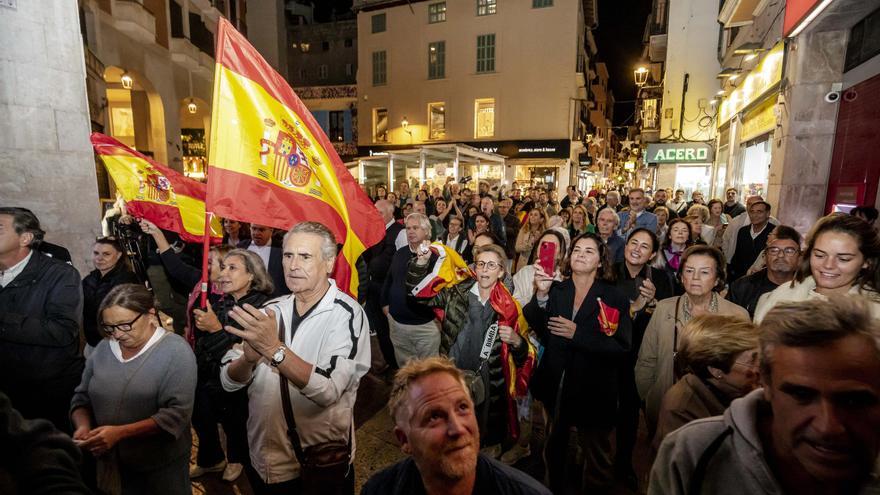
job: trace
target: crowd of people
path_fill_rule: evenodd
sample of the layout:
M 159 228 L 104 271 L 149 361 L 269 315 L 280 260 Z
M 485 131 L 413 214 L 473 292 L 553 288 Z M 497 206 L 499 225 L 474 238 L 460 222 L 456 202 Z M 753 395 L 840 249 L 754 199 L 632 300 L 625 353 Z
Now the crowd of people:
M 94 271 L 82 279 L 68 262 L 40 251 L 45 232 L 35 214 L 21 207 L 0 207 L 0 417 L 7 428 L 0 491 L 12 493 L 190 493 L 190 480 L 214 471 L 230 482 L 245 473 L 255 493 L 354 493 L 354 405 L 361 378 L 370 371 L 392 382 L 389 404 L 396 438 L 407 458 L 367 480 L 362 493 L 605 493 L 617 485 L 653 493 L 866 493 L 880 489 L 876 468 L 880 446 L 880 252 L 876 209 L 865 207 L 820 218 L 805 236 L 771 216 L 772 206 L 761 196 L 742 198 L 735 187 L 707 203 L 698 190 L 686 201 L 683 190 L 579 190 L 571 185 L 562 199 L 542 187 L 496 189 L 481 181 L 474 190 L 450 180 L 443 188 L 375 187 L 372 197 L 385 226 L 385 236 L 357 262 L 360 284 L 357 300 L 337 288 L 331 276 L 338 248 L 333 232 L 319 222 L 300 222 L 286 232 L 226 219 L 223 243 L 210 250 L 207 305 L 202 306 L 201 264 L 180 241 L 148 220 L 123 216 L 118 222 L 142 233 L 147 270 L 134 270 L 125 238 L 100 238 L 93 245 Z M 430 291 L 439 268 L 453 258 L 468 266 L 465 274 Z M 656 460 L 650 474 L 636 472 L 632 458 L 641 437 Z M 533 455 L 542 458 L 536 480 L 514 467 Z M 13 447 L 41 453 L 39 457 L 9 457 Z M 191 427 L 198 438 L 198 454 L 191 464 Z

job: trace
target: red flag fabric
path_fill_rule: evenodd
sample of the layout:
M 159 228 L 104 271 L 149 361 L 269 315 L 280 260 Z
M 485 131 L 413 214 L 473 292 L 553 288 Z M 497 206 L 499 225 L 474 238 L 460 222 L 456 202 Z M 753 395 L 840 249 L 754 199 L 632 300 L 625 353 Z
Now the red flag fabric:
M 93 133 L 90 137 L 95 152 L 102 161 L 113 179 L 118 191 L 126 202 L 126 210 L 134 216 L 148 219 L 160 228 L 178 233 L 186 242 L 202 242 L 205 229 L 205 209 L 206 189 L 205 185 L 151 159 L 111 137 L 98 133 Z M 211 241 L 217 243 L 222 241 L 222 227 L 216 217 L 211 223 Z
M 376 209 L 346 168 L 328 139 L 309 111 L 286 82 L 229 22 L 221 17 L 218 27 L 208 174 L 208 208 L 216 214 L 228 218 L 285 229 L 303 221 L 318 221 L 331 230 L 342 248 L 337 257 L 334 275 L 338 287 L 355 297 L 357 292 L 357 274 L 354 265 L 361 253 L 384 237 L 385 225 Z

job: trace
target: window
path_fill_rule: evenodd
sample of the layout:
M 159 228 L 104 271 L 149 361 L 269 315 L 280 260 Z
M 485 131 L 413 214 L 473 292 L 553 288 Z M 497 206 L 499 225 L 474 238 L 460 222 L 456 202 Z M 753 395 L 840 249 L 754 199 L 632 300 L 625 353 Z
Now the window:
M 371 17 L 372 33 L 378 33 L 386 31 L 386 13 L 376 14 Z
M 319 68 L 318 75 L 319 79 L 327 79 L 329 70 L 328 69 L 328 65 L 324 64 L 323 64 L 319 66 Z
M 375 108 L 373 112 L 373 141 L 387 143 L 388 141 L 388 110 L 385 108 Z
M 373 85 L 375 86 L 387 84 L 386 51 L 379 51 L 377 52 L 373 52 L 372 56 L 373 74 Z
M 349 63 L 348 63 L 346 64 L 345 65 L 345 72 L 346 76 L 352 76 L 354 73 L 353 68 L 353 64 Z
M 350 38 L 346 38 L 344 41 L 344 47 L 349 48 L 353 46 L 353 40 Z
M 477 65 L 476 69 L 477 73 L 495 72 L 495 33 L 477 36 Z
M 428 79 L 440 79 L 445 77 L 445 41 L 441 41 L 437 42 L 429 43 L 428 66 Z
M 496 12 L 496 0 L 477 0 L 477 16 L 494 15 Z
M 329 131 L 328 136 L 331 141 L 340 142 L 344 142 L 344 111 L 329 111 Z
M 494 137 L 495 105 L 495 101 L 493 97 L 486 99 L 479 99 L 475 100 L 475 138 L 490 137 Z
M 553 5 L 553 0 L 532 0 L 533 8 L 540 8 L 549 7 Z
M 305 69 L 304 68 L 300 68 L 298 72 L 300 81 L 304 81 L 306 78 L 307 74 Z
M 440 2 L 438 3 L 429 4 L 428 9 L 429 18 L 428 23 L 434 23 L 445 22 L 446 18 L 446 2 Z
M 445 139 L 446 135 L 445 116 L 445 103 L 441 102 L 437 103 L 431 103 L 428 105 L 429 139 Z
M 322 44 L 322 50 L 325 51 L 329 51 L 330 49 L 330 43 L 327 41 L 323 41 Z
M 183 14 L 182 8 L 177 1 L 171 1 L 169 4 L 170 20 L 171 34 L 173 38 L 184 38 L 185 36 L 183 26 Z

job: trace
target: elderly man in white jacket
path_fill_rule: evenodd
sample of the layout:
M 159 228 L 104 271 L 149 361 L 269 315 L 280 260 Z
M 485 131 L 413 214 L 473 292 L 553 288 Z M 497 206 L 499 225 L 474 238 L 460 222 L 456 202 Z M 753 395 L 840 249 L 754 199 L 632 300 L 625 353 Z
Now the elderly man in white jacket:
M 248 439 L 252 465 L 246 468 L 256 493 L 279 489 L 300 490 L 301 459 L 288 434 L 288 421 L 284 413 L 281 380 L 286 380 L 296 432 L 302 450 L 334 443 L 347 445 L 350 460 L 354 453 L 354 433 L 353 411 L 359 380 L 370 368 L 369 325 L 362 309 L 356 301 L 338 289 L 328 275 L 333 269 L 336 253 L 336 242 L 332 233 L 323 225 L 315 222 L 305 222 L 294 226 L 285 237 L 283 260 L 286 283 L 293 293 L 269 302 L 262 311 L 248 305 L 232 309 L 231 316 L 242 328 L 227 326 L 226 330 L 244 340 L 226 354 L 221 372 L 221 383 L 228 392 L 248 387 L 249 404 Z M 354 493 L 353 467 L 349 465 L 346 474 L 339 476 L 340 493 Z

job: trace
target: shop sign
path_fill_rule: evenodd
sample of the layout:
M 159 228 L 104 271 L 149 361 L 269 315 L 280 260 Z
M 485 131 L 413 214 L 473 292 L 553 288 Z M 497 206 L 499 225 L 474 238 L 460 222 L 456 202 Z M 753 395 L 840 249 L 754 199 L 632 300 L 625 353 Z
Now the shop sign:
M 649 163 L 707 163 L 712 161 L 714 156 L 714 152 L 711 146 L 705 143 L 651 143 L 647 145 L 646 160 Z
M 742 122 L 740 141 L 745 142 L 766 133 L 771 132 L 776 129 L 776 117 L 775 110 L 776 98 L 768 98 L 768 100 L 746 114 Z
M 525 158 L 568 158 L 570 155 L 570 148 L 571 142 L 568 140 L 530 140 L 526 141 L 484 141 L 463 143 L 484 152 L 502 155 L 510 159 Z
M 784 55 L 784 43 L 780 42 L 775 47 L 765 54 L 760 63 L 744 77 L 742 81 L 721 104 L 719 111 L 718 126 L 719 128 L 734 116 L 752 103 L 758 100 L 771 88 L 781 81 Z

